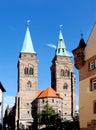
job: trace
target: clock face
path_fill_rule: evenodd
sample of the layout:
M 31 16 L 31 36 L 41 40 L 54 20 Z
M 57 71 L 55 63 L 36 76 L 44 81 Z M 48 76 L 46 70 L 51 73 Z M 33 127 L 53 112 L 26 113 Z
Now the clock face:
M 32 85 L 30 81 L 28 81 L 26 85 L 28 88 L 32 87 Z

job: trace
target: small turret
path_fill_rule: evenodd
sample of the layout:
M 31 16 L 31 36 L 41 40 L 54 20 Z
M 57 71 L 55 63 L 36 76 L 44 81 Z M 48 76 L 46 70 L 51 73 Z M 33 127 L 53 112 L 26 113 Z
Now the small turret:
M 84 50 L 86 46 L 84 39 L 82 38 L 83 36 L 81 33 L 81 39 L 77 48 L 73 50 L 72 51 L 72 52 L 74 56 L 75 66 L 77 69 L 81 69 L 85 62 L 84 60 L 85 60 Z

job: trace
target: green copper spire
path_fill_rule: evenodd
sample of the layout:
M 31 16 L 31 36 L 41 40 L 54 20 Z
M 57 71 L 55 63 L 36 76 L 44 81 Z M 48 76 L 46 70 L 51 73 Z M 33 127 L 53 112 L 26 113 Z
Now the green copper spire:
M 23 45 L 21 52 L 24 53 L 36 53 L 34 50 L 32 41 L 29 29 L 29 26 L 27 26 L 27 28 L 24 40 Z
M 62 33 L 62 25 L 60 25 L 60 31 L 59 35 L 58 44 L 56 50 L 56 55 L 65 56 L 70 56 L 67 51 L 66 48 L 64 40 Z

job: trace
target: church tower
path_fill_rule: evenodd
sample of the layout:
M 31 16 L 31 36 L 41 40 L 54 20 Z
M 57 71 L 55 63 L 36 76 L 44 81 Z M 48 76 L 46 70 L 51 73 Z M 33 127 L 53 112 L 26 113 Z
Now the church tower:
M 21 127 L 28 128 L 32 125 L 33 120 L 32 105 L 32 101 L 36 98 L 38 90 L 38 62 L 36 56 L 36 51 L 35 53 L 34 49 L 30 33 L 29 28 L 29 26 L 27 26 L 27 28 L 23 44 L 22 50 L 21 50 L 18 62 L 18 90 L 16 98 L 16 118 L 15 116 L 16 122 L 16 127 L 17 129 Z
M 55 55 L 52 61 L 51 72 L 51 86 L 55 91 L 56 89 L 57 93 L 62 95 L 63 99 L 63 116 L 64 118 L 69 120 L 73 115 L 76 109 L 75 106 L 75 76 L 73 68 L 74 66 L 72 62 L 71 61 L 71 55 L 69 53 L 66 49 L 66 47 L 62 33 L 61 27 L 60 26 L 60 31 L 59 35 L 58 42 L 56 50 Z

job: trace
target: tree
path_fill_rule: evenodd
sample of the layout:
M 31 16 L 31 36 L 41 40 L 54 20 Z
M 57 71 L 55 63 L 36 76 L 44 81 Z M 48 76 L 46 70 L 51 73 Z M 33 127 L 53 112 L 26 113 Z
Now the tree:
M 61 122 L 61 120 L 58 114 L 59 113 L 56 113 L 54 109 L 53 109 L 51 105 L 50 107 L 47 103 L 44 107 L 44 109 L 38 113 L 38 117 L 39 123 L 44 124 L 48 127 L 51 125 L 53 125 L 57 123 L 58 121 Z

